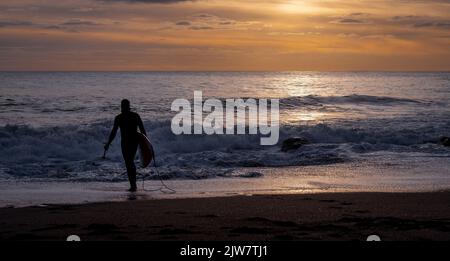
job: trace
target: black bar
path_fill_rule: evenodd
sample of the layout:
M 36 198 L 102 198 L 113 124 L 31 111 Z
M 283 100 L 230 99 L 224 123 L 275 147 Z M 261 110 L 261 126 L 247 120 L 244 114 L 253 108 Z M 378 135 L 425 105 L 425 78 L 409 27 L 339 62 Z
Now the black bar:
M 346 260 L 350 259 L 359 260 L 392 260 L 396 258 L 403 260 L 408 257 L 416 259 L 422 257 L 426 260 L 431 260 L 435 256 L 447 257 L 449 246 L 448 242 L 316 242 L 289 242 L 275 241 L 267 242 L 261 241 L 231 242 L 227 241 L 207 242 L 198 241 L 192 242 L 127 242 L 122 242 L 0 242 L 2 254 L 8 253 L 17 258 L 39 258 L 62 260 L 71 259 L 84 260 L 88 257 L 104 260 L 108 258 L 118 259 L 161 260 L 324 260 Z M 233 256 L 225 254 L 226 248 L 248 246 L 266 246 L 267 252 L 257 256 L 253 250 Z M 182 249 L 189 247 L 197 250 L 196 255 L 189 254 L 182 255 Z M 202 250 L 214 248 L 214 253 L 210 256 Z

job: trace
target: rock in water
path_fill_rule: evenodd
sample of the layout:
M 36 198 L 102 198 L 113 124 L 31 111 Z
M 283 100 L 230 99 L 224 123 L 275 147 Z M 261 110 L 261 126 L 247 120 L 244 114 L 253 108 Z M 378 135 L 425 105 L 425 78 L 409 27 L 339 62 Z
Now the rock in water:
M 306 139 L 298 137 L 292 137 L 294 138 L 289 138 L 283 141 L 281 151 L 286 152 L 290 150 L 294 150 L 300 148 L 301 146 L 310 143 Z
M 450 147 L 450 138 L 448 137 L 441 137 L 440 142 L 441 144 L 445 146 Z
M 246 178 L 253 178 L 262 177 L 263 175 L 262 173 L 258 172 L 246 172 L 246 173 L 239 175 L 239 177 Z

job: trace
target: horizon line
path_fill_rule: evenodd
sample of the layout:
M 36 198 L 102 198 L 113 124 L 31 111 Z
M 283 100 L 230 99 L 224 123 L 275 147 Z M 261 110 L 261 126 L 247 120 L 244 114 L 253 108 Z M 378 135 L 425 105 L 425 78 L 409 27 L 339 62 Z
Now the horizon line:
M 326 73 L 342 72 L 353 73 L 449 73 L 450 70 L 0 70 L 0 73 L 21 73 L 19 72 L 28 73 L 72 73 L 70 72 L 79 73 L 114 73 L 112 72 L 119 73 L 206 73 L 221 73 L 219 72 L 240 73 L 271 73 L 294 72 Z

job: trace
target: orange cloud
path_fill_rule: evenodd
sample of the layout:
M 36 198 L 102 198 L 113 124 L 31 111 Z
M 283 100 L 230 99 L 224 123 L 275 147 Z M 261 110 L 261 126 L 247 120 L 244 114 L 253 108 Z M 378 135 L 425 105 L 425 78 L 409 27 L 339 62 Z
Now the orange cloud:
M 278 0 L 180 1 L 113 0 L 49 1 L 25 0 L 18 3 L 0 4 L 0 70 L 450 70 L 450 4 L 446 1 L 383 1 L 328 0 L 324 1 L 301 0 L 295 1 Z M 395 4 L 396 8 L 389 8 Z

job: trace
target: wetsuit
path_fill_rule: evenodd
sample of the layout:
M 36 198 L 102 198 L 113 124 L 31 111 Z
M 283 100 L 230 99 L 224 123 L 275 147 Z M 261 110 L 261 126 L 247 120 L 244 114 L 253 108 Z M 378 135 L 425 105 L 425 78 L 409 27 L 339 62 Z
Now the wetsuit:
M 118 128 L 120 128 L 121 134 L 121 143 L 122 153 L 125 163 L 128 177 L 132 191 L 136 189 L 136 167 L 134 163 L 134 159 L 137 151 L 138 143 L 138 129 L 142 134 L 146 135 L 146 133 L 140 116 L 136 113 L 129 111 L 126 112 L 123 112 L 116 117 L 114 122 L 114 126 L 110 136 L 108 144 L 111 143 L 115 136 Z

